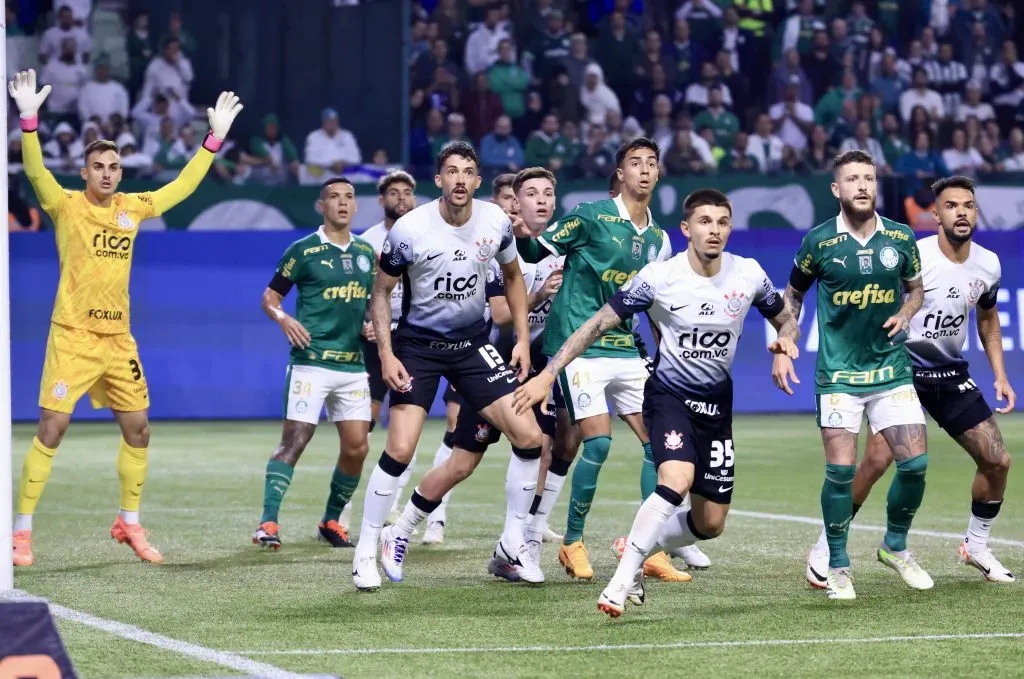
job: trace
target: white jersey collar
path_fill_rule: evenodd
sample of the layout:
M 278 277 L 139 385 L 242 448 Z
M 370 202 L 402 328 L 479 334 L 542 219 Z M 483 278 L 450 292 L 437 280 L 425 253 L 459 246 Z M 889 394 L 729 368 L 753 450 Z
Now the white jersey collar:
M 836 225 L 837 233 L 847 233 L 856 241 L 864 247 L 878 231 L 881 225 L 881 217 L 876 211 L 874 214 L 874 228 L 866 237 L 862 239 L 850 232 L 848 225 L 845 220 L 843 213 L 841 211 L 836 218 Z
M 324 225 L 320 225 L 316 233 L 321 243 L 333 246 L 346 253 L 354 238 L 350 233 L 350 241 L 343 246 L 333 242 L 327 237 Z
M 646 214 L 648 225 L 644 227 L 640 227 L 633 223 L 630 215 L 621 197 L 621 193 L 613 199 L 620 217 L 631 224 L 637 232 L 638 234 L 642 234 L 648 228 L 653 224 L 653 219 L 650 207 L 646 208 Z

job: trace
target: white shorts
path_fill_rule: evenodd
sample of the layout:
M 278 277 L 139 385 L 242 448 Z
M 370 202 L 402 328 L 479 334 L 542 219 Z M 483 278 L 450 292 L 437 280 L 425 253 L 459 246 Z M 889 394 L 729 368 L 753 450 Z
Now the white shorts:
M 338 371 L 315 366 L 294 365 L 287 368 L 285 400 L 285 419 L 313 424 L 318 423 L 322 409 L 326 406 L 327 419 L 332 422 L 355 420 L 371 421 L 371 401 L 367 373 Z
M 912 383 L 881 391 L 855 394 L 845 393 L 822 394 L 818 396 L 818 427 L 841 428 L 859 435 L 865 413 L 873 434 L 896 425 L 925 424 L 925 416 L 916 391 Z
M 645 383 L 649 375 L 643 359 L 636 357 L 623 358 L 597 357 L 593 358 L 576 358 L 565 369 L 559 379 L 562 392 L 571 419 L 575 422 L 591 417 L 609 413 L 608 402 L 610 401 L 616 415 L 627 415 L 642 412 Z

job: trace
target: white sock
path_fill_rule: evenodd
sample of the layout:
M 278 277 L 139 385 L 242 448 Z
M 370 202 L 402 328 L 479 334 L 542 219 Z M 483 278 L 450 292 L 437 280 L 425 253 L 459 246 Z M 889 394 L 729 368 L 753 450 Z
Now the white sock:
M 676 511 L 676 506 L 655 492 L 646 499 L 637 512 L 626 542 L 626 546 L 615 573 L 612 578 L 612 583 L 631 583 L 637 570 L 641 568 L 648 555 L 657 543 L 663 527 L 674 514 L 683 513 Z
M 678 509 L 687 511 L 691 509 L 691 498 L 689 493 L 687 493 L 683 496 L 683 500 Z
M 546 476 L 542 498 L 536 514 L 529 516 L 526 527 L 526 541 L 543 541 L 543 534 L 547 531 L 549 515 L 557 501 L 568 476 L 558 476 L 549 472 Z
M 125 524 L 139 524 L 139 511 L 129 511 L 121 509 L 118 514 Z
M 510 459 L 506 479 L 506 493 L 507 507 L 505 524 L 501 539 L 507 549 L 515 550 L 525 543 L 525 524 L 535 493 L 540 464 L 540 459 L 525 460 L 513 454 Z
M 32 514 L 22 514 L 16 514 L 13 531 L 32 531 Z
M 362 556 L 375 553 L 376 547 L 380 532 L 388 516 L 399 481 L 399 477 L 392 476 L 386 472 L 377 464 L 374 468 L 368 481 L 364 499 L 364 505 L 359 538 L 357 543 L 355 556 Z
M 416 451 L 405 470 L 399 478 L 398 484 L 395 490 L 392 506 L 389 511 L 396 514 L 400 509 L 400 504 L 404 489 L 408 484 L 415 466 L 416 460 Z
M 670 552 L 681 547 L 693 545 L 700 539 L 689 530 L 687 518 L 690 512 L 679 508 L 662 524 L 660 534 L 657 540 L 657 545 L 666 552 Z
M 446 523 L 446 511 L 448 503 L 451 497 L 452 491 L 450 491 L 441 498 L 441 503 L 430 515 L 428 519 L 429 524 L 434 522 Z M 452 449 L 442 442 L 435 454 L 433 462 L 433 469 L 442 465 L 449 459 L 452 454 Z
M 991 529 L 996 517 L 989 519 L 982 519 L 972 514 L 970 518 L 966 535 L 964 540 L 968 550 L 971 553 L 977 553 L 986 549 Z
M 829 547 L 827 541 L 827 537 L 824 526 L 814 547 L 814 551 L 820 551 L 829 552 Z
M 398 521 L 393 525 L 392 529 L 393 535 L 410 538 L 415 531 L 416 528 L 428 515 L 414 505 L 411 499 L 407 503 Z

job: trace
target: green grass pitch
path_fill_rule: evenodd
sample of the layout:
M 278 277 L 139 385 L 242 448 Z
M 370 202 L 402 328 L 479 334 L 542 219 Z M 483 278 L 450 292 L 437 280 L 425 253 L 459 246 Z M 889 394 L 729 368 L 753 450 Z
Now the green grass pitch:
M 890 476 L 883 479 L 853 526 L 851 550 L 858 600 L 833 603 L 804 583 L 804 559 L 819 529 L 798 517 L 817 518 L 824 459 L 812 416 L 739 417 L 736 422 L 737 480 L 734 510 L 724 536 L 703 546 L 715 564 L 686 584 L 648 583 L 648 603 L 614 622 L 596 611 L 596 599 L 616 564 L 608 545 L 630 527 L 637 502 L 641 450 L 624 427 L 619 427 L 588 524 L 588 542 L 597 575 L 592 583 L 571 583 L 558 564 L 554 545 L 544 545 L 545 586 L 533 588 L 496 581 L 484 569 L 502 525 L 507 446 L 493 448 L 473 477 L 456 490 L 449 511 L 448 541 L 441 547 L 412 546 L 406 564 L 406 581 L 372 594 L 356 593 L 351 583 L 351 550 L 331 550 L 314 540 L 338 443 L 332 427 L 322 425 L 296 472 L 281 515 L 283 550 L 263 553 L 249 542 L 260 513 L 264 465 L 280 433 L 278 423 L 154 423 L 142 517 L 168 563 L 145 566 L 107 534 L 118 504 L 115 462 L 118 437 L 114 424 L 74 424 L 61 447 L 34 523 L 36 566 L 16 571 L 16 586 L 62 606 L 219 651 L 229 651 L 292 672 L 374 677 L 703 676 L 888 676 L 915 677 L 1019 675 L 1024 651 L 1024 584 L 994 585 L 955 561 L 957 538 L 911 533 L 911 546 L 937 583 L 931 592 L 914 592 L 874 559 Z M 74 663 L 83 677 L 229 676 L 229 669 L 64 620 L 58 623 Z M 927 492 L 914 529 L 959 535 L 966 527 L 973 462 L 932 423 Z M 993 547 L 1010 570 L 1024 573 L 1024 510 L 1018 473 L 1011 473 L 1007 500 L 992 535 L 1011 542 Z M 429 468 L 443 425 L 432 420 L 423 436 L 413 484 Z M 1024 414 L 999 418 L 1011 455 L 1024 449 Z M 35 427 L 17 426 L 15 433 L 15 473 Z M 373 435 L 364 480 L 384 445 L 384 432 Z M 553 515 L 555 528 L 563 527 L 568 487 Z M 361 513 L 363 488 L 359 488 L 355 520 Z

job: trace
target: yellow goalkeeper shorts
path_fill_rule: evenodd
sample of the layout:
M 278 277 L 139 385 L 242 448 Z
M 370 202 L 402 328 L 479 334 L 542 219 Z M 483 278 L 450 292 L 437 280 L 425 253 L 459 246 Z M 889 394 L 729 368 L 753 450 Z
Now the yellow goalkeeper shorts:
M 40 389 L 39 404 L 42 408 L 70 414 L 81 397 L 88 392 L 93 408 L 108 407 L 117 411 L 130 412 L 148 409 L 150 404 L 147 384 L 134 338 L 128 333 L 108 335 L 51 323 Z

